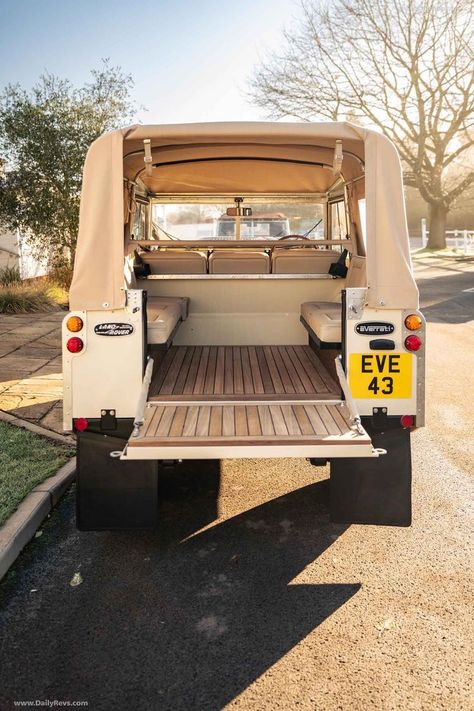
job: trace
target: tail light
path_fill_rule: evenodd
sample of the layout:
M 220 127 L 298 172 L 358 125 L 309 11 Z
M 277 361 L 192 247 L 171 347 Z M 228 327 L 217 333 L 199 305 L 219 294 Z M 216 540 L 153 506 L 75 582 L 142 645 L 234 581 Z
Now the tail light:
M 79 332 L 83 327 L 83 320 L 78 316 L 72 316 L 67 319 L 66 325 L 67 329 L 72 332 Z
M 76 430 L 80 432 L 84 431 L 88 428 L 89 424 L 87 419 L 85 418 L 77 418 L 74 422 L 74 426 Z
M 76 337 L 69 338 L 66 344 L 67 350 L 72 353 L 76 353 L 81 352 L 84 346 L 83 342 L 80 338 Z
M 405 348 L 410 351 L 417 351 L 421 348 L 422 344 L 421 340 L 418 336 L 414 335 L 409 335 L 405 340 L 404 345 L 405 343 Z
M 414 426 L 414 416 L 410 415 L 403 415 L 400 419 L 401 426 L 406 429 L 410 428 Z

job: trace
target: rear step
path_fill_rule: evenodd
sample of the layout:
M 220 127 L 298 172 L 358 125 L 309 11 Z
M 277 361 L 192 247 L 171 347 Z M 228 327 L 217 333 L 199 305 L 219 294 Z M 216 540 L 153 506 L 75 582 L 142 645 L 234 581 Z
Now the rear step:
M 351 425 L 349 411 L 343 401 L 336 403 L 299 401 L 251 402 L 247 401 L 215 403 L 175 403 L 151 402 L 147 403 L 143 425 L 136 434 L 130 437 L 121 458 L 125 460 L 138 459 L 186 459 L 282 457 L 370 457 L 379 455 L 373 449 L 371 439 L 363 428 Z

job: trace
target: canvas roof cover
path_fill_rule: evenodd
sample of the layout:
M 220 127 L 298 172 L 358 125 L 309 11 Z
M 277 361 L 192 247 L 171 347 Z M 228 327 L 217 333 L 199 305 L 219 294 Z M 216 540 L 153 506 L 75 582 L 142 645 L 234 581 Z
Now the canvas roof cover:
M 235 195 L 257 193 L 306 193 L 325 192 L 335 179 L 331 169 L 336 139 L 342 140 L 344 155 L 342 173 L 346 181 L 365 175 L 367 272 L 368 276 L 368 305 L 374 308 L 418 308 L 418 291 L 412 274 L 400 160 L 397 151 L 389 139 L 377 132 L 345 123 L 328 123 L 233 122 L 171 125 L 138 125 L 104 134 L 91 145 L 84 166 L 79 232 L 73 280 L 70 292 L 71 310 L 107 310 L 124 307 L 125 301 L 123 273 L 124 251 L 124 216 L 126 212 L 124 180 L 134 181 L 138 176 L 152 193 L 231 193 Z M 144 139 L 150 139 L 153 164 L 152 176 L 146 176 L 144 168 Z M 353 185 L 362 187 L 363 180 Z

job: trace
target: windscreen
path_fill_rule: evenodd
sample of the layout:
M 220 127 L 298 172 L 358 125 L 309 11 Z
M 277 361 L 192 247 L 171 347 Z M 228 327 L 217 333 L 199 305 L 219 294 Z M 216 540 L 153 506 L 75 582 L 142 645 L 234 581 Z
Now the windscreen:
M 235 208 L 235 203 L 189 203 L 175 204 L 160 203 L 152 205 L 152 238 L 162 240 L 237 240 L 275 240 L 290 235 L 301 235 L 313 240 L 324 239 L 324 207 L 320 204 L 287 202 L 242 204 L 242 211 L 249 210 L 251 214 L 244 214 L 238 217 L 227 215 L 228 207 Z

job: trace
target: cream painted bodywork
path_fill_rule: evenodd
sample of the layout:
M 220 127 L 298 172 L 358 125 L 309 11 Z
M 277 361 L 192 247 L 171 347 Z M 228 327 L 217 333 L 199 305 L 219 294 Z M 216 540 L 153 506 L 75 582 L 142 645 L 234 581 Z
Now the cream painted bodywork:
M 302 345 L 307 343 L 307 334 L 300 322 L 300 305 L 305 301 L 315 300 L 340 302 L 340 291 L 344 284 L 344 280 L 331 278 L 297 279 L 224 279 L 198 280 L 184 278 L 168 280 L 148 280 L 144 282 L 150 296 L 189 296 L 189 316 L 181 325 L 173 341 L 175 345 Z
M 126 447 L 119 457 L 123 460 L 172 459 L 235 459 L 248 458 L 252 459 L 263 458 L 342 458 L 355 457 L 359 458 L 378 457 L 381 453 L 374 449 L 370 442 L 358 445 L 344 443 L 344 436 L 340 435 L 340 443 L 324 445 L 253 445 L 246 446 L 227 445 L 160 447 Z
M 113 409 L 118 418 L 130 418 L 135 416 L 143 378 L 143 316 L 141 304 L 141 290 L 127 291 L 127 306 L 123 309 L 116 309 L 106 313 L 98 311 L 73 311 L 64 318 L 62 327 L 64 389 L 63 426 L 66 431 L 71 431 L 73 418 L 100 418 L 102 409 Z M 95 325 L 109 322 L 132 323 L 134 331 L 131 335 L 113 337 L 97 335 L 94 331 Z M 84 321 L 84 327 L 80 332 L 74 333 L 69 332 L 66 325 L 68 317 L 78 315 Z M 68 339 L 75 336 L 80 337 L 84 344 L 83 350 L 75 354 L 70 353 L 66 347 Z
M 403 322 L 408 313 L 417 313 L 424 320 L 421 314 L 417 310 L 383 309 L 374 309 L 367 306 L 367 289 L 347 289 L 346 348 L 346 369 L 349 385 L 351 384 L 351 376 L 349 358 L 350 353 L 378 353 L 369 349 L 369 341 L 377 336 L 362 335 L 357 333 L 355 329 L 356 325 L 361 322 L 380 321 L 393 324 L 395 328 L 394 332 L 387 337 L 395 342 L 395 352 L 404 353 L 409 353 L 404 344 L 405 338 L 414 332 L 407 330 Z M 374 408 L 387 408 L 387 416 L 415 415 L 417 426 L 422 426 L 424 422 L 424 364 L 426 335 L 424 326 L 415 334 L 421 337 L 423 345 L 419 352 L 411 353 L 412 361 L 412 385 L 410 398 L 376 398 L 366 399 L 354 398 L 354 402 L 360 415 L 365 416 L 372 416 Z

